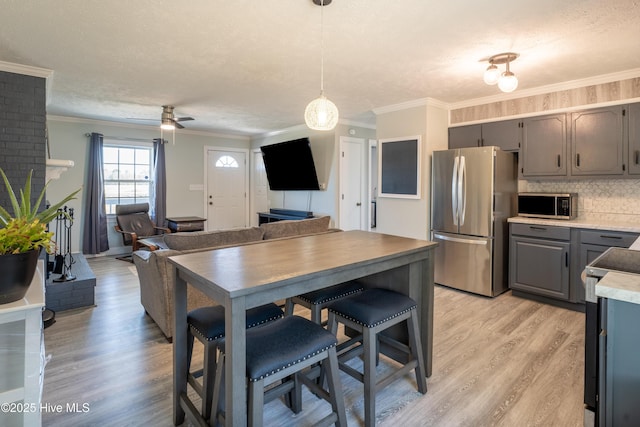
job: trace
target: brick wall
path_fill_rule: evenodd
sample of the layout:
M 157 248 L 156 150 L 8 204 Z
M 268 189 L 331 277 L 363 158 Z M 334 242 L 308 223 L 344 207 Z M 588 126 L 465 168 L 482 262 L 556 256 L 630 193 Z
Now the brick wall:
M 45 184 L 46 163 L 46 141 L 45 137 L 46 121 L 46 80 L 42 78 L 0 71 L 0 167 L 4 170 L 16 192 L 23 187 L 28 172 L 33 168 L 32 187 L 32 203 L 36 201 L 37 197 Z M 10 202 L 3 182 L 0 186 L 0 206 L 10 208 Z

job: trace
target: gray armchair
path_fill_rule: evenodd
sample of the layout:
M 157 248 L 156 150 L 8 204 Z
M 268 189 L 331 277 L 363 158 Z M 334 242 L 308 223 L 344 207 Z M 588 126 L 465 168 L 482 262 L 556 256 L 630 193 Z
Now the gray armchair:
M 121 234 L 123 238 L 123 242 L 125 246 L 132 246 L 132 251 L 136 251 L 142 247 L 139 241 L 142 239 L 151 239 L 160 242 L 162 238 L 162 234 L 171 233 L 170 229 L 163 227 L 156 226 L 151 220 L 149 216 L 149 203 L 137 203 L 139 204 L 116 205 L 116 221 L 115 230 Z

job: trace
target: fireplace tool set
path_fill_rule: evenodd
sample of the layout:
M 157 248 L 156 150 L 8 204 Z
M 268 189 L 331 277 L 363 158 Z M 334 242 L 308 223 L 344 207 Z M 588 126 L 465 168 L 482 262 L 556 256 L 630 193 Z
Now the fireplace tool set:
M 57 242 L 54 263 L 53 273 L 61 275 L 57 278 L 53 279 L 54 282 L 63 282 L 75 280 L 76 276 L 72 274 L 71 268 L 75 261 L 74 260 L 71 251 L 71 228 L 73 224 L 74 209 L 65 207 L 58 210 L 58 215 L 56 219 L 56 230 L 55 234 Z

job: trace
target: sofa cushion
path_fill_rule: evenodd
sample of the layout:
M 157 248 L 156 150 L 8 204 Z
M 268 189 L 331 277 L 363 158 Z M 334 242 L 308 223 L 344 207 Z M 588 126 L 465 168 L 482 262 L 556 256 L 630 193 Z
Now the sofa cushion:
M 164 235 L 164 239 L 165 243 L 169 249 L 180 250 L 201 249 L 229 245 L 233 245 L 262 240 L 264 231 L 257 227 L 228 230 L 190 232 L 181 232 Z
M 261 224 L 260 228 L 264 230 L 264 240 L 271 239 L 294 236 L 321 233 L 327 231 L 330 223 L 330 216 L 323 216 L 321 217 L 299 220 L 286 220 Z

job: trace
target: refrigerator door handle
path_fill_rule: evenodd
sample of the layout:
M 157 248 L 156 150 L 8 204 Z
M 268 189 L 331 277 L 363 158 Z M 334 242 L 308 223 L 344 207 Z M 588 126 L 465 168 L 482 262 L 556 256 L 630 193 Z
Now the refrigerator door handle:
M 457 196 L 458 198 L 458 204 L 457 202 L 459 213 L 458 212 L 459 221 L 459 225 L 464 225 L 466 209 L 466 164 L 464 156 L 460 156 L 460 162 L 458 176 L 458 192 Z
M 472 239 L 467 239 L 449 236 L 437 233 L 434 233 L 433 236 L 438 239 L 460 243 L 470 244 L 477 245 L 487 245 L 487 240 L 485 239 L 480 240 Z
M 458 180 L 459 158 L 457 155 L 454 159 L 454 162 L 451 183 L 451 207 L 453 219 L 453 223 L 456 227 L 459 225 L 458 216 L 458 202 L 459 204 L 458 195 Z

